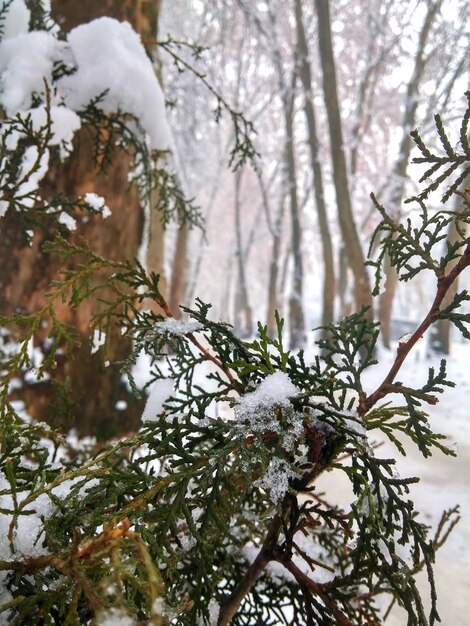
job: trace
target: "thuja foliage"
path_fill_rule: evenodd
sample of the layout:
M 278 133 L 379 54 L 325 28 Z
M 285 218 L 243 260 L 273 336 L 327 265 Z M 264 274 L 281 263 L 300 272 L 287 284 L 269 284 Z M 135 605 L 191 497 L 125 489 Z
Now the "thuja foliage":
M 460 309 L 469 294 L 460 291 L 444 309 L 441 304 L 451 284 L 470 263 L 470 243 L 462 226 L 470 219 L 469 197 L 464 194 L 460 211 L 430 211 L 419 197 L 420 223 L 397 225 L 374 197 L 382 219 L 376 233 L 402 280 L 410 280 L 426 268 L 436 275 L 436 295 L 430 310 L 416 331 L 400 343 L 390 372 L 372 394 L 363 385 L 364 372 L 374 367 L 378 328 L 362 310 L 330 326 L 319 344 L 319 355 L 308 362 L 303 352 L 290 352 L 283 343 L 283 321 L 278 317 L 275 338 L 260 324 L 257 339 L 242 342 L 229 324 L 211 319 L 209 305 L 201 301 L 184 310 L 187 322 L 175 321 L 159 289 L 159 278 L 134 261 L 110 261 L 95 254 L 86 242 L 71 243 L 59 235 L 46 251 L 62 258 L 64 268 L 76 257 L 73 271 L 65 269 L 51 286 L 44 308 L 33 314 L 1 319 L 0 489 L 1 575 L 0 614 L 12 624 L 238 624 L 360 625 L 382 623 L 387 603 L 397 602 L 406 610 L 409 625 L 430 625 L 439 620 L 433 572 L 435 554 L 459 518 L 457 508 L 445 512 L 434 532 L 420 520 L 408 490 L 419 478 L 399 476 L 395 459 L 376 456 L 372 442 L 387 437 L 403 455 L 403 440 L 409 438 L 426 457 L 436 449 L 453 454 L 427 422 L 426 404 L 435 404 L 444 387 L 454 385 L 447 378 L 444 361 L 438 371 L 430 370 L 422 388 L 413 389 L 396 380 L 400 367 L 415 343 L 435 320 L 447 317 L 468 339 L 469 316 Z M 74 308 L 106 286 L 106 304 L 91 326 L 105 335 L 115 323 L 133 341 L 134 353 L 120 365 L 136 394 L 141 392 L 133 378 L 135 362 L 145 354 L 149 364 L 149 399 L 139 432 L 103 446 L 76 442 L 42 424 L 32 423 L 9 394 L 19 373 L 36 366 L 36 377 L 53 376 L 56 359 L 73 354 L 78 334 L 55 316 L 56 301 Z M 316 482 L 322 474 L 345 475 L 351 486 L 352 500 L 346 508 L 336 505 L 333 493 L 321 493 Z M 37 329 L 48 325 L 49 355 L 39 364 L 33 364 L 29 347 Z M 417 572 L 426 570 L 431 604 L 426 614 L 416 583 Z M 451 220 L 456 220 L 461 239 L 443 249 L 442 238 Z M 383 252 L 371 262 L 380 280 Z M 12 343 L 10 332 L 22 339 Z M 103 344 L 103 367 L 108 358 Z
M 188 322 L 175 322 L 160 291 L 158 275 L 148 274 L 137 261 L 110 261 L 97 255 L 86 242 L 72 243 L 59 234 L 45 251 L 62 259 L 64 269 L 50 287 L 42 310 L 0 318 L 0 437 L 0 616 L 12 624 L 341 624 L 374 624 L 382 622 L 384 598 L 404 606 L 410 624 L 433 624 L 438 618 L 432 566 L 436 552 L 459 517 L 457 509 L 444 512 L 434 532 L 419 520 L 408 487 L 419 479 L 399 477 L 394 458 L 378 458 L 371 443 L 376 435 L 388 437 L 403 454 L 402 440 L 408 436 L 426 457 L 436 448 L 452 453 L 429 427 L 424 405 L 433 404 L 448 382 L 444 362 L 418 390 L 407 387 L 396 380 L 400 366 L 420 336 L 436 319 L 449 318 L 466 336 L 469 317 L 460 310 L 468 295 L 461 291 L 445 309 L 440 306 L 452 282 L 470 262 L 470 247 L 462 225 L 468 220 L 470 207 L 465 193 L 461 212 L 429 211 L 425 203 L 428 188 L 416 200 L 421 211 L 421 224 L 397 225 L 374 197 L 383 220 L 375 233 L 404 281 L 427 269 L 436 274 L 437 286 L 434 304 L 414 334 L 399 344 L 396 360 L 382 384 L 371 394 L 364 388 L 363 373 L 374 366 L 378 327 L 361 311 L 328 328 L 313 362 L 283 346 L 283 320 L 277 318 L 277 335 L 271 338 L 261 324 L 255 341 L 240 341 L 228 324 L 210 318 L 210 306 L 202 301 L 184 311 Z M 12 396 L 20 376 L 53 377 L 57 360 L 72 357 L 80 335 L 57 317 L 57 302 L 75 308 L 92 296 L 104 305 L 89 329 L 106 337 L 114 324 L 134 343 L 133 354 L 119 365 L 136 394 L 141 393 L 133 377 L 137 360 L 144 354 L 149 361 L 150 395 L 139 432 L 99 447 L 32 422 Z M 66 158 L 71 142 L 56 143 L 50 116 L 55 79 L 75 68 L 57 63 L 50 83 L 35 97 L 34 108 L 45 107 L 42 120 L 31 112 L 3 120 L 1 137 L 0 214 L 13 209 L 20 214 L 25 235 L 31 238 L 37 225 L 64 225 L 63 213 L 94 209 L 81 199 L 43 199 L 38 185 L 51 155 Z M 164 222 L 177 212 L 181 221 L 198 222 L 197 212 L 146 144 L 137 119 L 102 111 L 100 96 L 79 113 L 81 122 L 94 129 L 96 165 L 111 165 L 118 148 L 131 154 L 142 198 L 148 203 L 156 187 Z M 431 175 L 446 167 L 434 184 L 439 186 L 468 160 L 467 112 L 461 125 L 463 156 L 451 148 L 441 120 L 437 118 L 438 136 L 446 154 L 442 158 L 429 151 L 418 134 L 413 135 Z M 250 137 L 252 126 L 212 90 L 217 100 L 216 116 L 226 107 L 235 125 L 235 144 L 230 161 L 234 167 L 256 156 Z M 347 508 L 336 505 L 333 493 L 320 494 L 317 479 L 326 473 L 347 476 L 353 496 Z M 426 615 L 414 577 L 424 568 L 430 585 L 431 609 Z M 47 354 L 37 363 L 30 348 L 37 332 L 48 328 Z M 461 239 L 442 250 L 443 233 L 454 219 Z M 33 28 L 46 28 L 50 20 L 42 10 L 32 14 Z M 175 42 L 160 43 L 180 67 L 189 67 L 175 52 Z M 383 251 L 371 262 L 380 280 Z M 382 401 L 391 393 L 398 394 L 399 402 Z M 451 182 L 449 193 L 456 192 L 459 180 Z M 105 342 L 102 349 L 104 367 L 108 358 Z

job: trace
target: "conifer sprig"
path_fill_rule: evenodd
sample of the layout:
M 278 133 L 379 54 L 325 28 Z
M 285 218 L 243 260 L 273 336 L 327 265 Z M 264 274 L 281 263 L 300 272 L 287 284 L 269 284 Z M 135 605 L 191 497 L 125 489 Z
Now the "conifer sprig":
M 470 147 L 469 138 L 470 102 L 470 92 L 466 92 L 466 96 L 468 104 L 462 119 L 459 131 L 459 147 L 453 148 L 440 115 L 436 114 L 434 118 L 438 137 L 445 154 L 440 155 L 431 151 L 425 144 L 417 129 L 411 132 L 411 136 L 422 156 L 413 158 L 413 162 L 417 164 L 429 164 L 430 166 L 419 179 L 420 184 L 435 175 L 438 175 L 418 194 L 405 201 L 412 202 L 416 200 L 426 200 L 431 192 L 435 191 L 452 177 L 453 179 L 441 198 L 441 202 L 445 203 L 459 188 L 470 173 Z M 453 174 L 459 171 L 458 176 Z

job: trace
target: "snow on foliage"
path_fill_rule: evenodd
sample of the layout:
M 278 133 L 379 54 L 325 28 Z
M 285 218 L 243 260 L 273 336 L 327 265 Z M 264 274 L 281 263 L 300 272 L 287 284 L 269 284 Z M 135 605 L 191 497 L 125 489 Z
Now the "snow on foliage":
M 51 106 L 49 112 L 51 120 L 51 138 L 48 145 L 62 145 L 65 151 L 62 155 L 64 158 L 72 149 L 72 142 L 74 134 L 80 129 L 81 125 L 80 117 L 74 111 L 63 106 Z M 38 131 L 47 125 L 47 112 L 46 107 L 42 105 L 27 111 L 26 114 L 30 116 L 32 124 L 34 130 Z
M 274 504 L 278 504 L 283 499 L 289 488 L 289 481 L 297 476 L 296 472 L 293 471 L 288 463 L 283 459 L 274 456 L 271 460 L 267 470 L 263 476 L 254 484 L 268 492 L 271 500 Z
M 93 354 L 99 351 L 99 350 L 106 342 L 106 333 L 96 328 L 93 332 L 92 340 L 91 353 Z
M 29 27 L 30 12 L 26 6 L 24 0 L 13 0 L 9 6 L 2 24 L 2 28 L 3 38 L 9 38 L 14 37 L 19 34 L 27 32 Z M 0 8 L 3 8 L 7 4 L 7 0 L 2 0 L 0 3 Z
M 277 372 L 266 377 L 260 384 L 255 391 L 246 394 L 237 400 L 235 407 L 235 415 L 240 431 L 247 430 L 252 433 L 277 432 L 283 436 L 284 448 L 288 451 L 303 430 L 302 420 L 294 411 L 290 399 L 299 395 L 300 391 L 290 380 L 287 374 L 283 372 Z M 276 411 L 277 407 L 282 410 L 284 424 L 282 428 Z
M 192 333 L 202 329 L 204 327 L 198 322 L 185 322 L 172 318 L 168 318 L 155 324 L 153 329 L 157 335 L 168 334 L 181 337 L 187 335 L 188 333 Z
M 9 116 L 30 109 L 35 94 L 45 98 L 45 82 L 52 86 L 54 62 L 76 70 L 54 82 L 53 104 L 64 105 L 74 111 L 83 110 L 92 101 L 101 97 L 98 107 L 108 112 L 130 113 L 137 119 L 148 136 L 150 149 L 166 150 L 170 147 L 171 137 L 165 114 L 165 100 L 150 59 L 147 55 L 138 35 L 127 22 L 120 22 L 110 17 L 102 17 L 72 29 L 65 42 L 59 41 L 54 33 L 43 31 L 25 32 L 26 16 L 24 2 L 15 2 L 8 12 L 3 38 L 0 44 L 0 74 L 1 78 L 0 101 Z M 50 112 L 54 122 L 56 114 L 61 116 L 60 107 Z M 76 132 L 76 121 L 72 119 L 69 132 Z
M 51 498 L 45 493 L 39 495 L 31 502 L 25 505 L 21 514 L 17 516 L 15 523 L 11 526 L 15 512 L 25 498 L 29 496 L 28 491 L 24 495 L 17 491 L 14 496 L 10 495 L 11 485 L 4 475 L 0 473 L 0 497 L 0 508 L 3 512 L 0 516 L 0 536 L 2 540 L 0 544 L 0 560 L 12 560 L 12 558 L 36 557 L 48 554 L 49 550 L 43 547 L 44 535 L 44 525 L 43 520 L 51 517 L 54 513 L 56 508 Z M 78 487 L 83 478 L 77 478 L 65 480 L 50 491 L 57 498 L 63 500 L 69 495 L 72 489 L 76 488 L 78 498 L 97 483 L 96 479 L 89 481 L 85 485 Z M 5 539 L 11 536 L 12 541 Z
M 290 398 L 297 396 L 300 392 L 298 388 L 291 382 L 287 374 L 283 372 L 277 372 L 266 377 L 254 392 L 249 393 L 240 398 L 237 402 L 236 410 L 238 417 L 256 416 L 256 413 L 261 409 L 269 409 L 275 406 L 286 407 L 290 406 Z
M 104 94 L 98 106 L 107 111 L 121 111 L 133 114 L 148 134 L 151 149 L 166 150 L 170 145 L 170 131 L 166 122 L 164 97 L 151 62 L 142 45 L 139 36 L 126 21 L 122 23 L 108 17 L 103 17 L 77 27 L 71 31 L 67 39 L 77 71 L 73 74 L 60 78 L 58 85 L 66 105 L 75 110 L 81 110 L 92 100 Z
M 215 599 L 211 599 L 209 603 L 208 609 L 209 615 L 209 626 L 217 626 L 220 612 L 220 606 L 216 600 Z
M 19 112 L 30 110 L 35 93 L 45 99 L 45 83 L 52 85 L 52 75 L 54 63 L 62 61 L 66 48 L 66 43 L 58 41 L 53 34 L 43 31 L 34 31 L 29 33 L 22 33 L 13 37 L 4 39 L 0 43 L 0 102 L 5 108 L 7 115 L 12 116 Z
M 169 150 L 171 137 L 165 114 L 165 100 L 151 61 L 147 55 L 138 35 L 127 22 L 123 23 L 108 17 L 99 18 L 72 30 L 65 41 L 59 40 L 56 30 L 27 32 L 30 14 L 23 0 L 16 0 L 9 5 L 3 20 L 3 33 L 0 43 L 0 106 L 4 108 L 7 118 L 2 124 L 1 134 L 8 150 L 15 150 L 28 125 L 47 145 L 39 156 L 37 146 L 30 146 L 24 153 L 17 187 L 9 195 L 9 202 L 14 197 L 24 207 L 32 207 L 37 201 L 37 190 L 49 167 L 49 146 L 59 146 L 61 158 L 65 158 L 71 151 L 73 137 L 81 125 L 80 114 L 91 102 L 108 113 L 132 114 L 138 122 L 150 150 Z M 0 199 L 0 218 L 6 213 L 9 203 Z M 55 69 L 61 66 L 68 71 L 58 79 L 54 74 Z M 111 214 L 104 202 L 99 207 L 105 219 Z M 72 221 L 68 220 L 66 226 L 72 230 Z
M 90 192 L 85 194 L 84 199 L 87 204 L 94 210 L 101 213 L 103 218 L 105 219 L 111 215 L 111 211 L 105 202 L 105 199 L 95 193 Z
M 59 216 L 58 221 L 62 224 L 70 231 L 76 230 L 77 226 L 76 220 L 66 212 L 62 212 Z
M 96 622 L 97 626 L 133 626 L 137 623 L 126 613 L 118 608 L 111 608 L 105 612 L 101 612 L 98 616 Z

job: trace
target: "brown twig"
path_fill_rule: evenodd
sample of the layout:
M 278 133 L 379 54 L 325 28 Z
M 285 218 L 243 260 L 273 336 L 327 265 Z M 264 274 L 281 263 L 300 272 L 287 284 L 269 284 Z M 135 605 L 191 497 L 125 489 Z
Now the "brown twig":
M 380 400 L 390 393 L 395 393 L 400 392 L 400 385 L 394 382 L 395 378 L 408 355 L 414 346 L 437 318 L 440 312 L 440 308 L 449 288 L 463 270 L 470 265 L 470 242 L 466 247 L 464 252 L 457 263 L 448 275 L 443 275 L 438 278 L 436 295 L 432 304 L 427 314 L 419 326 L 407 341 L 399 343 L 395 360 L 387 375 L 379 386 L 373 393 L 368 396 L 362 395 L 359 400 L 358 414 L 362 417 Z M 432 404 L 436 398 L 432 396 Z
M 230 596 L 225 601 L 222 605 L 220 611 L 217 626 L 228 626 L 238 610 L 244 598 L 251 590 L 262 572 L 268 563 L 272 560 L 281 529 L 282 523 L 282 515 L 276 515 L 272 521 L 264 542 L 256 558 L 250 566 L 242 579 Z
M 279 555 L 276 560 L 280 563 L 292 574 L 299 584 L 308 588 L 312 593 L 320 598 L 328 609 L 330 610 L 335 619 L 338 626 L 353 626 L 353 624 L 347 617 L 338 607 L 336 603 L 324 590 L 322 585 L 314 581 L 297 567 L 291 560 Z
M 203 355 L 205 359 L 211 362 L 224 372 L 230 382 L 234 385 L 236 384 L 236 380 L 227 366 L 226 366 L 205 348 L 194 335 L 191 331 L 185 335 L 197 348 Z M 172 312 L 164 298 L 160 294 L 154 298 L 168 319 L 174 317 Z

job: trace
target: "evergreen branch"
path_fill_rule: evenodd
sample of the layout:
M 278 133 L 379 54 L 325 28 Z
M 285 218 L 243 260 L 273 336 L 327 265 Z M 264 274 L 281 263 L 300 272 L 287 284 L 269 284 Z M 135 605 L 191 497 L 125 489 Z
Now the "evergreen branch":
M 440 308 L 445 297 L 451 286 L 463 270 L 470 265 L 470 243 L 468 243 L 463 253 L 458 262 L 448 274 L 438 277 L 436 294 L 432 304 L 428 312 L 418 327 L 408 340 L 399 343 L 395 360 L 385 378 L 375 391 L 369 395 L 361 394 L 359 401 L 358 412 L 360 416 L 364 417 L 369 410 L 380 400 L 390 393 L 397 389 L 394 383 L 395 378 L 413 347 L 438 317 L 440 313 Z

